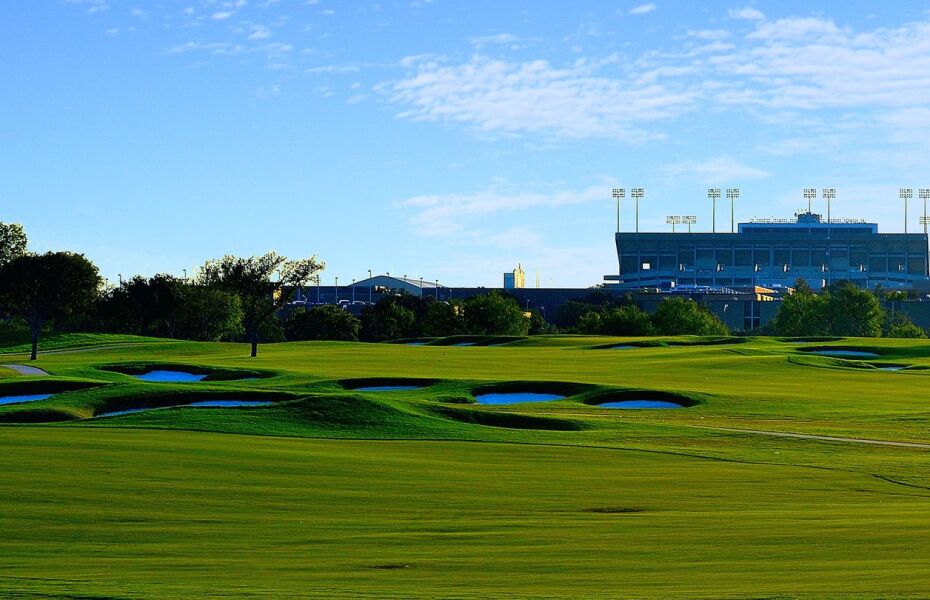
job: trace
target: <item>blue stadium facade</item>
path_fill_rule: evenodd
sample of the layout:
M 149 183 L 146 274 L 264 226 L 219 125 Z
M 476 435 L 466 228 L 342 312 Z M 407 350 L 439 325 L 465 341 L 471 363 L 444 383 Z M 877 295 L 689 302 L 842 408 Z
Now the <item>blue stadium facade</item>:
M 680 286 L 738 287 L 758 285 L 771 288 L 790 287 L 798 277 L 803 277 L 815 289 L 839 280 L 849 280 L 863 288 L 872 289 L 879 285 L 888 288 L 926 287 L 928 280 L 928 236 L 923 233 L 879 233 L 877 224 L 848 220 L 826 222 L 815 213 L 801 213 L 796 220 L 769 220 L 740 223 L 736 233 L 646 233 L 618 232 L 615 237 L 620 269 L 619 276 L 607 276 L 608 281 L 612 281 L 624 289 L 665 288 Z

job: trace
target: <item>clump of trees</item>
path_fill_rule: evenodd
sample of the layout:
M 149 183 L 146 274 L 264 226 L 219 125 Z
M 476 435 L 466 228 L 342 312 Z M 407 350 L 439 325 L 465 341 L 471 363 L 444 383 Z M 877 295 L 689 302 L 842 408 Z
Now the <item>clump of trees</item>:
M 101 280 L 97 268 L 82 255 L 68 252 L 50 252 L 45 254 L 24 254 L 14 257 L 0 267 L 0 305 L 6 314 L 24 321 L 29 329 L 31 344 L 31 360 L 36 360 L 40 336 L 44 327 L 51 322 L 74 319 L 89 311 L 97 298 Z
M 877 294 L 859 288 L 848 281 L 838 281 L 816 294 L 802 278 L 795 282 L 795 292 L 784 299 L 772 323 L 775 333 L 784 336 L 902 337 L 926 337 L 926 333 L 904 314 L 896 311 L 888 312 L 883 309 Z
M 704 306 L 686 298 L 666 298 L 659 305 L 655 313 L 650 315 L 639 308 L 628 299 L 622 304 L 618 306 L 611 303 L 589 306 L 588 310 L 579 316 L 575 328 L 580 333 L 604 335 L 625 336 L 670 335 L 729 335 L 729 329 Z
M 493 291 L 487 294 L 470 297 L 462 301 L 455 300 L 441 301 L 431 297 L 419 297 L 406 294 L 385 297 L 375 304 L 364 309 L 361 316 L 361 339 L 367 341 L 382 341 L 392 339 L 420 337 L 436 337 L 466 334 L 471 335 L 485 335 L 524 336 L 534 330 L 540 332 L 547 328 L 539 315 L 527 314 L 511 296 Z

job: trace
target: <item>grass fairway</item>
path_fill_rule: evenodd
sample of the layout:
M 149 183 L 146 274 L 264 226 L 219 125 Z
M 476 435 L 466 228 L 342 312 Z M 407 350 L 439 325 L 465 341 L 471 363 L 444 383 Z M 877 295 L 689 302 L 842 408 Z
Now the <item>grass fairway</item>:
M 0 450 L 6 463 L 0 495 L 5 514 L 0 540 L 0 592 L 123 598 L 359 596 L 426 597 L 699 596 L 818 595 L 837 597 L 852 589 L 866 596 L 893 596 L 924 588 L 930 564 L 928 494 L 861 475 L 796 467 L 750 465 L 640 451 L 458 442 L 328 441 L 157 431 L 8 428 L 0 432 Z
M 0 368 L 0 396 L 54 391 L 49 400 L 0 406 L 0 598 L 384 597 L 401 598 L 641 597 L 646 598 L 923 598 L 930 588 L 930 345 L 921 341 L 857 340 L 801 344 L 762 339 L 720 344 L 694 339 L 660 340 L 630 350 L 604 350 L 600 346 L 637 341 L 574 337 L 521 339 L 501 348 L 307 343 L 263 347 L 257 360 L 245 358 L 243 346 L 137 340 L 122 348 L 104 338 L 65 340 L 36 363 L 50 375 L 28 378 Z M 509 406 L 475 406 L 473 396 L 481 388 L 562 392 L 565 400 Z M 604 399 L 661 393 L 695 405 L 683 409 L 624 411 L 597 407 Z M 197 383 L 141 383 L 130 374 L 154 365 L 200 371 L 208 377 Z M 746 430 L 916 443 L 910 447 L 777 437 Z M 264 399 L 273 405 L 235 409 L 186 407 L 193 402 L 221 398 Z M 875 352 L 876 358 L 844 360 L 809 353 L 822 345 Z M 423 389 L 368 393 L 355 390 L 362 383 L 408 383 L 419 377 Z M 167 407 L 114 417 L 92 418 L 104 411 Z M 6 355 L 3 364 L 22 364 L 22 355 Z M 890 364 L 908 367 L 896 373 L 878 370 Z

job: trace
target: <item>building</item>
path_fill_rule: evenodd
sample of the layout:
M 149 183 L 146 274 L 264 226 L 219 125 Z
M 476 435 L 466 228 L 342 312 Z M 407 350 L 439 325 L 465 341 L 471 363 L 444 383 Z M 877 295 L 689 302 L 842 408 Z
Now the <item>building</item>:
M 503 274 L 503 285 L 504 289 L 512 289 L 525 288 L 525 272 L 522 268 L 522 264 L 520 264 L 511 272 Z
M 805 212 L 792 219 L 761 219 L 739 224 L 737 233 L 646 233 L 618 232 L 615 236 L 620 275 L 604 278 L 620 289 L 660 288 L 665 289 L 681 285 L 720 287 L 762 286 L 776 290 L 789 287 L 801 276 L 815 289 L 839 280 L 849 280 L 863 288 L 872 289 L 879 285 L 888 288 L 909 288 L 927 286 L 928 279 L 928 236 L 923 233 L 879 233 L 877 224 L 848 219 L 836 219 L 826 222 L 817 214 Z

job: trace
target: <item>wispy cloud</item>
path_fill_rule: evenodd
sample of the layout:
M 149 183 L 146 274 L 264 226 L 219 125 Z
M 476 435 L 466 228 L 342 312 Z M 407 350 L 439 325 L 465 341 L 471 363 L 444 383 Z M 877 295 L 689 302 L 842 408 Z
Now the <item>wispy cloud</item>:
M 550 193 L 515 192 L 493 188 L 473 193 L 416 196 L 397 203 L 398 207 L 410 213 L 410 223 L 421 234 L 429 236 L 437 236 L 459 231 L 468 226 L 471 220 L 493 214 L 523 211 L 536 208 L 565 206 L 604 201 L 606 184 L 573 191 L 568 190 Z
M 695 100 L 694 92 L 680 88 L 670 88 L 656 78 L 648 80 L 629 76 L 615 58 L 597 63 L 581 61 L 560 68 L 543 61 L 515 62 L 475 56 L 467 63 L 450 66 L 434 59 L 416 63 L 416 71 L 390 87 L 392 101 L 407 107 L 399 116 L 415 120 L 465 123 L 486 134 L 549 133 L 572 138 L 598 137 L 637 140 L 654 138 L 657 134 L 642 127 L 642 123 L 674 118 L 689 110 Z M 609 67 L 614 76 L 600 74 Z
M 755 20 L 760 20 L 765 18 L 764 13 L 757 9 L 752 7 L 745 7 L 741 8 L 728 10 L 728 16 L 732 19 Z
M 639 15 L 649 13 L 655 11 L 657 8 L 656 4 L 652 3 L 645 3 L 632 8 L 628 12 L 628 14 L 635 15 Z
M 701 161 L 685 161 L 669 165 L 662 170 L 668 175 L 678 177 L 691 177 L 706 185 L 734 183 L 742 181 L 759 179 L 770 177 L 771 173 L 759 168 L 749 166 L 729 157 L 719 157 Z

